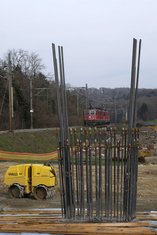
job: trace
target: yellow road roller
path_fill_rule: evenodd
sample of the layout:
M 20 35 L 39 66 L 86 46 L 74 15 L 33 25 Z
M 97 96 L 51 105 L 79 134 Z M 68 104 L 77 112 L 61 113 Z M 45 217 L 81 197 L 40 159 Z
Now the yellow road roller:
M 9 167 L 6 172 L 4 176 L 4 184 L 5 184 L 9 186 L 8 191 L 10 196 L 16 198 L 21 198 L 25 196 L 25 195 L 34 196 L 35 199 L 41 199 L 41 200 L 49 198 L 54 196 L 55 190 L 55 186 L 57 185 L 57 181 L 56 172 L 54 167 L 50 165 L 38 164 L 21 164 L 17 165 L 14 165 Z

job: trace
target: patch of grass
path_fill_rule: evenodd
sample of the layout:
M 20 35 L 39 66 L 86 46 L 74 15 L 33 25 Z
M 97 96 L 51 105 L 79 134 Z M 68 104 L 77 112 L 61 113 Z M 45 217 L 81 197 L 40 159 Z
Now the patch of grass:
M 48 161 L 42 160 L 12 160 L 12 162 L 16 162 L 16 164 L 43 164 L 47 162 Z M 53 162 L 52 160 L 53 164 L 56 164 L 54 165 L 58 164 L 58 160 L 53 160 Z M 3 162 L 5 162 L 4 160 Z M 11 162 L 10 160 L 9 162 Z
M 157 125 L 157 119 L 153 119 L 155 120 L 149 120 L 144 123 L 148 123 L 152 124 Z
M 43 131 L 35 132 L 15 133 L 9 133 L 1 134 L 0 137 L 0 149 L 3 150 L 17 152 L 44 153 L 48 153 L 57 150 L 58 142 L 58 132 L 55 130 L 45 130 Z

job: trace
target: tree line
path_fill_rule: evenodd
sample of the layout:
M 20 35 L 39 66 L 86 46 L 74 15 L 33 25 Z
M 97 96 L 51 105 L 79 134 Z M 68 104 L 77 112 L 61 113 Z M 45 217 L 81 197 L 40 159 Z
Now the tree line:
M 0 59 L 0 130 L 6 130 L 10 129 L 10 114 L 9 105 L 10 101 L 9 92 L 9 83 L 11 78 L 13 90 L 12 99 L 13 116 L 11 117 L 12 121 L 12 129 L 43 128 L 58 127 L 58 121 L 56 96 L 55 81 L 51 78 L 43 73 L 44 66 L 41 59 L 38 54 L 34 53 L 35 52 L 30 53 L 21 49 L 17 50 L 8 50 L 6 56 L 2 59 Z M 117 88 L 113 89 L 107 88 L 88 88 L 88 103 L 87 101 L 87 96 L 85 88 L 78 88 L 72 89 L 72 87 L 67 90 L 68 112 L 69 125 L 72 126 L 83 125 L 83 111 L 87 104 L 91 107 L 103 107 L 109 111 L 111 118 L 111 122 L 125 122 L 129 99 L 129 88 Z M 137 110 L 138 120 L 148 121 L 146 120 L 156 119 L 157 115 L 157 89 L 138 89 Z
M 57 107 L 56 96 L 55 82 L 52 77 L 46 76 L 43 72 L 44 66 L 41 59 L 38 54 L 34 53 L 35 52 L 30 53 L 21 49 L 19 50 L 9 50 L 5 58 L 0 60 L 0 130 L 5 130 L 9 129 L 9 120 L 10 116 L 9 111 L 9 80 L 11 75 L 13 91 L 13 114 L 12 121 L 13 129 L 26 129 L 31 127 L 31 124 L 33 128 L 47 128 L 59 126 L 58 125 Z M 69 118 L 69 124 L 74 125 L 83 124 L 83 116 L 82 114 L 85 107 L 85 99 L 83 94 L 77 94 L 73 91 L 67 91 L 68 106 Z M 9 63 L 10 59 L 11 71 L 12 72 L 8 71 Z M 33 118 L 32 123 L 31 123 L 31 114 Z M 31 98 L 32 100 L 32 108 L 31 105 Z

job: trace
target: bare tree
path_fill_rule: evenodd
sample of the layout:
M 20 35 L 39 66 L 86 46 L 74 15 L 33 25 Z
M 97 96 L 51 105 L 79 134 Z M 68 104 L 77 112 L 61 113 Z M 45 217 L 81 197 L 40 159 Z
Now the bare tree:
M 29 69 L 29 70 L 31 74 L 31 76 L 33 75 L 34 79 L 36 75 L 43 69 L 44 69 L 44 64 L 43 66 L 42 61 L 39 57 L 38 54 L 37 54 L 33 52 L 33 53 L 30 54 L 28 59 Z
M 4 61 L 8 62 L 8 54 L 10 54 L 11 63 L 12 67 L 13 70 L 18 67 L 20 68 L 21 72 L 22 72 L 29 77 L 32 76 L 35 78 L 35 75 L 39 73 L 43 68 L 44 70 L 44 65 L 42 64 L 42 60 L 39 56 L 39 55 L 34 52 L 30 53 L 27 51 L 21 49 L 17 50 L 13 49 L 14 50 L 9 50 L 6 57 Z
M 44 66 L 40 57 L 39 59 L 39 55 L 34 52 L 30 53 L 27 51 L 21 49 L 17 50 L 13 49 L 14 50 L 9 50 L 6 56 L 4 62 L 7 64 L 5 65 L 9 65 L 8 56 L 9 54 L 10 61 L 10 65 L 12 73 L 12 75 L 15 75 L 14 78 L 15 84 L 16 82 L 16 76 L 15 73 L 17 69 L 28 79 L 29 79 L 29 90 L 30 108 L 30 118 L 31 122 L 30 127 L 33 128 L 33 91 L 32 93 L 33 87 L 33 80 L 37 78 L 39 73 L 41 72 L 44 67 Z

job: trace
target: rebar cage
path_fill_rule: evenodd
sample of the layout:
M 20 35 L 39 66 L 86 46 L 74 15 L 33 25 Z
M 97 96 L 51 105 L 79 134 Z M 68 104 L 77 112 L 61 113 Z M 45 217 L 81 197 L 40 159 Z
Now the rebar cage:
M 64 144 L 60 144 L 59 149 L 59 170 L 60 176 L 61 198 L 62 210 L 63 216 L 67 219 L 86 221 L 120 222 L 125 221 L 131 221 L 136 216 L 136 197 L 137 187 L 138 145 L 139 132 L 138 129 L 134 129 L 128 134 L 128 129 L 123 129 L 119 131 L 111 128 L 82 128 L 80 129 L 70 129 L 68 139 L 64 141 Z

